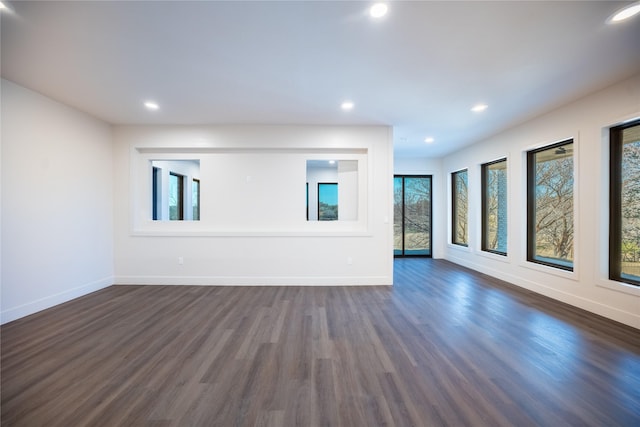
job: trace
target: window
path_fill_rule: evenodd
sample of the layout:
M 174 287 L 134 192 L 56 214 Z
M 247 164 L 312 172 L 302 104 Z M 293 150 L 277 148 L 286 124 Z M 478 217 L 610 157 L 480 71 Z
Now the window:
M 465 169 L 451 174 L 452 180 L 452 243 L 457 245 L 468 246 L 468 171 Z
M 408 176 L 396 175 L 394 179 L 394 256 L 431 256 L 431 197 L 432 183 L 431 176 Z
M 539 149 L 527 152 L 527 260 L 533 262 L 555 267 L 566 270 L 573 271 L 574 210 L 574 189 L 573 140 L 568 140 Z
M 609 279 L 640 286 L 640 119 L 631 123 L 612 128 L 610 132 L 610 210 Z
M 481 250 L 503 255 L 507 255 L 507 159 L 502 159 L 482 165 L 481 170 L 482 194 L 482 241 Z
M 153 188 L 152 195 L 152 219 L 156 220 L 160 219 L 160 214 L 161 206 L 160 202 L 161 186 L 161 169 L 157 167 L 152 167 L 152 184 Z
M 200 220 L 200 179 L 193 179 L 192 184 L 192 220 Z
M 172 172 L 169 175 L 169 220 L 184 220 L 184 205 L 183 201 L 184 185 L 184 176 L 176 174 Z
M 338 183 L 318 183 L 318 221 L 331 221 L 338 220 Z

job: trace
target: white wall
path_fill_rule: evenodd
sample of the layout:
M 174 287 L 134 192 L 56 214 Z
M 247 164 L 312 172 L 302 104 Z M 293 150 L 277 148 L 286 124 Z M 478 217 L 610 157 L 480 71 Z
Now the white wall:
M 432 175 L 432 258 L 444 258 L 445 254 L 445 244 L 447 239 L 446 220 L 446 197 L 444 192 L 446 188 L 446 184 L 443 179 L 441 159 L 406 157 L 396 157 L 394 160 L 394 174 L 399 175 Z
M 392 192 L 393 156 L 390 128 L 379 126 L 360 127 L 338 126 L 118 126 L 115 131 L 115 192 L 120 196 L 115 199 L 115 270 L 117 283 L 226 285 L 231 284 L 356 284 L 392 284 Z M 358 219 L 354 221 L 306 221 L 306 160 L 328 159 L 358 160 Z M 199 159 L 201 184 L 201 221 L 150 221 L 150 159 Z
M 338 212 L 339 220 L 352 221 L 357 220 L 358 216 L 358 169 L 356 161 L 339 161 L 338 167 L 339 201 L 339 210 Z
M 469 171 L 469 206 L 470 218 L 469 249 L 446 243 L 445 257 L 449 260 L 640 329 L 640 288 L 613 282 L 607 279 L 608 212 L 608 153 L 607 128 L 640 115 L 640 75 L 587 97 L 448 156 L 442 160 L 442 168 L 447 204 L 446 218 L 450 218 L 449 173 L 467 167 Z M 576 169 L 575 205 L 576 209 L 574 273 L 526 262 L 526 151 L 538 146 L 559 141 L 573 137 L 576 150 L 574 161 Z M 480 164 L 505 156 L 508 158 L 508 253 L 507 258 L 480 252 Z M 439 227 L 451 229 L 447 219 Z M 444 238 L 450 243 L 449 232 Z
M 89 116 L 6 80 L 2 80 L 2 227 L 1 318 L 4 323 L 66 301 L 112 284 L 113 278 L 113 169 L 112 132 L 110 126 Z

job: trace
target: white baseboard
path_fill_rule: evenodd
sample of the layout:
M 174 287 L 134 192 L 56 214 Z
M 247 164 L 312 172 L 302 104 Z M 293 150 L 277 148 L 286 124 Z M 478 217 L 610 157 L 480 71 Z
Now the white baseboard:
M 104 278 L 52 295 L 15 307 L 5 310 L 0 313 L 0 323 L 4 324 L 57 305 L 85 295 L 112 285 L 115 282 L 113 276 Z
M 496 269 L 490 268 L 485 265 L 467 261 L 457 257 L 450 256 L 445 259 L 457 264 L 491 276 L 523 288 L 596 314 L 627 325 L 636 328 L 640 329 L 640 314 L 636 314 L 624 311 L 608 305 L 559 290 L 531 280 Z
M 121 285 L 189 285 L 212 286 L 354 286 L 377 285 L 392 285 L 393 281 L 392 277 L 384 276 L 349 277 L 310 277 L 306 276 L 300 277 L 252 277 L 232 276 L 228 277 L 222 276 L 116 276 L 114 283 Z

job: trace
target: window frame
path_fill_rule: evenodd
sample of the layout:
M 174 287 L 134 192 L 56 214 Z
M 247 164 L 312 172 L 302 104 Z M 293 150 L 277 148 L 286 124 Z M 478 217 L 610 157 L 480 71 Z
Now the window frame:
M 326 185 L 336 186 L 335 187 L 336 191 L 338 199 L 339 199 L 338 191 L 338 182 L 318 182 L 317 185 L 317 221 L 338 221 L 339 219 L 339 205 L 340 204 L 336 205 L 338 209 L 337 213 L 338 213 L 337 217 L 335 219 L 331 219 L 321 218 L 320 215 L 320 187 Z
M 402 192 L 402 231 L 403 229 L 402 238 L 402 250 L 400 254 L 396 254 L 394 249 L 394 258 L 407 258 L 412 257 L 433 258 L 433 175 L 427 175 L 423 174 L 419 175 L 395 174 L 393 179 L 400 178 L 402 184 L 401 188 Z M 405 207 L 405 178 L 413 179 L 417 178 L 420 179 L 429 179 L 429 220 L 428 224 L 429 230 L 429 243 L 428 254 L 406 254 L 405 245 L 405 214 L 406 216 Z
M 569 138 L 558 142 L 546 145 L 530 150 L 526 152 L 526 212 L 527 216 L 526 239 L 526 260 L 532 263 L 558 269 L 569 272 L 574 272 L 575 268 L 575 225 L 576 187 L 575 176 L 576 166 L 575 162 L 576 142 L 574 138 Z M 571 262 L 571 266 L 538 259 L 536 257 L 535 225 L 536 209 L 535 197 L 536 193 L 535 188 L 536 177 L 535 164 L 535 157 L 537 153 L 572 144 L 573 145 L 572 164 L 572 175 L 573 179 L 572 192 L 573 205 L 572 213 L 572 217 L 574 237 L 573 246 L 574 258 Z
M 468 196 L 469 198 L 468 177 L 468 167 L 451 173 L 451 205 L 452 209 L 451 216 L 451 243 L 458 246 L 465 247 L 469 247 L 469 203 Z M 458 229 L 457 225 L 458 213 L 457 215 L 458 204 L 456 179 L 461 173 L 465 173 L 467 177 L 467 189 L 466 193 L 467 201 L 467 212 L 465 221 L 467 228 L 466 242 L 459 242 L 457 239 L 457 233 Z
M 171 171 L 169 173 L 169 180 L 173 176 L 177 178 L 177 191 L 178 193 L 176 198 L 177 204 L 177 218 L 171 218 L 171 214 L 169 214 L 169 221 L 184 221 L 184 188 L 185 176 Z M 171 185 L 169 185 L 170 191 L 171 193 Z M 172 207 L 169 205 L 169 209 Z M 170 192 L 169 195 L 170 198 Z
M 161 206 L 160 208 L 161 190 L 161 183 L 162 179 L 161 174 L 161 169 L 157 167 L 152 166 L 152 220 L 156 221 L 160 219 L 160 214 Z
M 482 251 L 506 257 L 508 254 L 508 188 L 509 185 L 508 181 L 508 161 L 507 156 L 493 161 L 485 163 L 481 165 L 481 249 Z M 507 251 L 502 251 L 488 248 L 487 242 L 488 238 L 488 223 L 489 217 L 488 212 L 488 172 L 490 166 L 505 162 L 505 173 L 507 173 L 507 193 L 506 195 L 507 199 L 506 204 L 507 202 Z
M 629 277 L 624 277 L 622 273 L 622 259 L 621 255 L 622 241 L 622 175 L 623 145 L 623 131 L 628 128 L 633 127 L 640 126 L 640 118 L 626 123 L 609 128 L 609 226 L 608 271 L 608 278 L 613 281 L 635 286 L 640 288 L 640 280 L 635 280 Z
M 200 221 L 200 205 L 201 183 L 199 178 L 192 178 L 192 183 L 191 194 L 192 199 L 191 203 L 192 207 L 192 216 L 191 221 Z M 198 187 L 197 188 L 197 192 L 196 197 L 194 197 L 194 193 L 196 193 L 194 190 L 194 186 Z M 197 209 L 197 219 L 195 214 Z

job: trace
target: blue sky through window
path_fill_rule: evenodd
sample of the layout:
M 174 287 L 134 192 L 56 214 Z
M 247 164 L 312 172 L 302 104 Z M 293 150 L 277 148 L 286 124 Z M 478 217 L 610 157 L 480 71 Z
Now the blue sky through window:
M 337 184 L 325 184 L 321 183 L 318 188 L 319 194 L 319 201 L 326 204 L 331 205 L 338 205 L 338 188 Z

